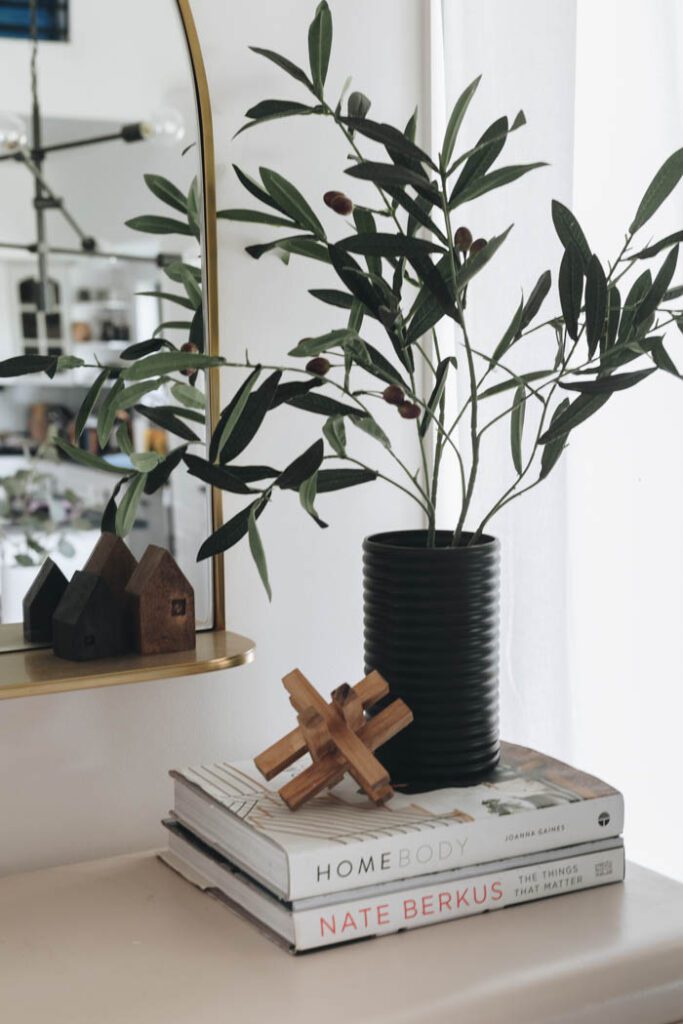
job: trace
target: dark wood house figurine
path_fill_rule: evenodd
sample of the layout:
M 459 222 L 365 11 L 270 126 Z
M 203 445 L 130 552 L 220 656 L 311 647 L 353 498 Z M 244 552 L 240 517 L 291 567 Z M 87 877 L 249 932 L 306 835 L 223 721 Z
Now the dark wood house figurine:
M 134 649 L 141 654 L 154 654 L 175 652 L 194 649 L 196 644 L 194 601 L 193 589 L 170 553 L 161 547 L 149 545 L 128 582 L 126 590 Z
M 53 615 L 68 585 L 68 581 L 60 569 L 52 559 L 47 557 L 23 600 L 23 625 L 24 639 L 30 643 L 50 644 L 52 640 L 52 621 Z
M 103 533 L 100 537 L 83 568 L 84 572 L 94 574 L 104 579 L 115 597 L 125 601 L 125 588 L 137 564 L 136 560 L 126 545 L 122 538 L 111 533 Z
M 55 655 L 68 660 L 82 661 L 116 656 L 126 653 L 130 648 L 124 603 L 114 593 L 104 578 L 91 572 L 77 571 L 68 585 L 53 616 L 53 648 Z

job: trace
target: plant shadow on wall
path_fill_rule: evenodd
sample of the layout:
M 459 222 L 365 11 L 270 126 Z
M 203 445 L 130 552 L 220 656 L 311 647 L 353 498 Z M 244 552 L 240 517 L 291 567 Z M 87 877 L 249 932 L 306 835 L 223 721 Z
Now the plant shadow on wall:
M 665 347 L 665 331 L 672 324 L 683 330 L 683 310 L 675 306 L 683 287 L 672 286 L 683 231 L 637 248 L 635 237 L 683 177 L 683 148 L 662 165 L 642 198 L 619 251 L 610 262 L 597 257 L 571 210 L 553 201 L 551 215 L 564 250 L 557 278 L 560 311 L 541 320 L 541 309 L 553 286 L 549 269 L 511 312 L 509 322 L 495 346 L 474 338 L 468 328 L 469 293 L 508 237 L 511 225 L 488 239 L 473 238 L 460 210 L 485 194 L 510 185 L 543 164 L 495 166 L 511 134 L 525 126 L 524 114 L 496 119 L 469 150 L 458 149 L 459 133 L 480 79 L 467 86 L 452 110 L 439 153 L 431 156 L 416 144 L 417 113 L 401 129 L 370 118 L 371 100 L 346 86 L 333 106 L 325 90 L 332 40 L 332 18 L 326 2 L 319 4 L 308 32 L 309 71 L 270 49 L 252 48 L 301 87 L 304 101 L 265 99 L 251 108 L 241 132 L 284 117 L 320 118 L 340 130 L 349 148 L 349 193 L 373 187 L 376 200 L 364 205 L 341 191 L 326 191 L 317 199 L 340 216 L 340 238 L 330 239 L 311 203 L 278 171 L 261 167 L 259 181 L 236 166 L 237 178 L 260 208 L 221 210 L 219 218 L 284 229 L 281 238 L 247 246 L 249 257 L 303 258 L 337 277 L 309 294 L 330 307 L 330 331 L 300 340 L 289 353 L 299 364 L 264 365 L 205 356 L 200 349 L 201 292 L 196 268 L 175 266 L 170 274 L 185 287 L 178 301 L 192 309 L 195 329 L 183 352 L 159 336 L 127 349 L 127 365 L 100 410 L 103 433 L 114 419 L 101 411 L 165 385 L 180 403 L 166 408 L 166 428 L 186 439 L 184 417 L 202 400 L 192 398 L 198 371 L 220 364 L 249 371 L 214 427 L 207 459 L 180 446 L 159 466 L 131 453 L 133 468 L 116 486 L 104 528 L 126 532 L 140 492 L 183 460 L 191 473 L 216 488 L 245 497 L 246 506 L 202 543 L 199 560 L 226 550 L 246 536 L 261 578 L 270 596 L 266 559 L 257 523 L 277 491 L 297 491 L 303 509 L 323 528 L 316 499 L 325 493 L 381 479 L 415 502 L 425 515 L 426 530 L 366 540 L 366 655 L 416 711 L 416 724 L 405 735 L 418 735 L 420 715 L 400 668 L 431 645 L 436 662 L 428 667 L 433 699 L 422 715 L 443 718 L 440 688 L 453 692 L 454 657 L 464 659 L 454 675 L 465 680 L 448 712 L 460 724 L 471 713 L 486 723 L 475 737 L 481 771 L 497 760 L 497 542 L 485 532 L 494 515 L 549 476 L 574 430 L 616 395 L 659 371 L 680 376 Z M 321 425 L 321 436 L 283 469 L 237 462 L 272 411 L 284 405 L 309 415 Z M 508 421 L 511 479 L 479 522 L 469 522 L 489 430 Z M 148 216 L 129 223 L 140 231 L 196 233 L 197 205 L 163 178 L 147 182 L 157 197 L 186 219 Z M 435 524 L 442 470 L 448 459 L 457 466 L 461 490 L 450 531 L 438 531 Z M 395 407 L 396 430 L 415 430 L 420 464 L 410 467 L 397 453 L 385 428 L 387 406 Z M 41 356 L 0 363 L 1 374 L 61 370 L 61 364 Z M 354 456 L 353 430 L 369 435 L 378 443 L 376 464 Z M 445 317 L 455 326 L 456 355 L 442 354 L 436 328 Z M 454 414 L 446 394 L 454 387 L 456 371 L 468 380 L 467 394 Z M 97 384 L 85 401 L 88 413 L 98 400 Z M 83 459 L 77 447 L 61 444 L 66 454 Z M 378 638 L 393 637 L 394 649 L 386 652 Z M 441 778 L 437 751 L 431 776 Z M 518 369 L 523 354 L 529 356 L 529 370 Z M 389 602 L 392 616 L 385 620 L 380 610 Z M 126 491 L 117 508 L 117 494 L 125 483 Z M 662 254 L 655 270 L 647 265 Z

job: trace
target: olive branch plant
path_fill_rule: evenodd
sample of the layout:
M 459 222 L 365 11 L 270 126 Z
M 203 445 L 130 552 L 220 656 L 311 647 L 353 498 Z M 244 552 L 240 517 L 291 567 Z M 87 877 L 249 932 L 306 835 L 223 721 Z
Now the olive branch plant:
M 683 310 L 675 307 L 683 286 L 672 286 L 683 230 L 637 249 L 633 240 L 683 177 L 683 148 L 666 160 L 646 190 L 615 259 L 605 264 L 592 250 L 574 214 L 554 200 L 551 217 L 563 249 L 557 283 L 560 312 L 540 321 L 539 313 L 553 286 L 549 269 L 517 305 L 500 339 L 477 341 L 468 325 L 468 291 L 507 239 L 511 226 L 486 239 L 475 239 L 461 221 L 461 208 L 543 166 L 541 162 L 495 166 L 511 134 L 525 126 L 524 112 L 495 120 L 472 147 L 457 152 L 460 128 L 480 82 L 476 78 L 454 103 L 438 155 L 430 154 L 416 144 L 417 111 L 403 129 L 369 118 L 370 99 L 346 85 L 334 107 L 325 92 L 333 35 L 331 12 L 325 0 L 318 5 L 308 32 L 309 72 L 273 50 L 251 47 L 302 87 L 309 102 L 267 98 L 249 109 L 241 132 L 279 118 L 320 117 L 341 132 L 349 151 L 347 177 L 374 187 L 377 203 L 368 207 L 340 191 L 326 191 L 321 199 L 344 223 L 344 236 L 332 241 L 310 202 L 280 172 L 261 167 L 259 181 L 234 165 L 239 182 L 260 208 L 220 210 L 219 219 L 284 229 L 283 236 L 245 249 L 254 260 L 273 252 L 286 263 L 294 256 L 323 265 L 336 275 L 336 287 L 314 287 L 309 292 L 342 321 L 322 335 L 299 340 L 288 355 L 306 363 L 269 365 L 203 354 L 201 271 L 177 260 L 164 270 L 185 291 L 163 296 L 189 309 L 192 320 L 162 324 L 154 338 L 129 346 L 122 370 L 101 369 L 76 419 L 76 445 L 59 442 L 66 455 L 121 475 L 105 513 L 103 527 L 124 534 L 131 528 L 140 494 L 159 488 L 182 461 L 190 473 L 216 488 L 247 498 L 246 505 L 201 544 L 199 560 L 226 550 L 245 537 L 270 597 L 266 559 L 257 522 L 277 490 L 296 490 L 303 508 L 323 528 L 315 503 L 320 494 L 381 479 L 414 500 L 425 515 L 427 546 L 441 542 L 436 530 L 436 509 L 444 459 L 454 459 L 460 483 L 460 503 L 447 541 L 454 546 L 478 543 L 495 514 L 546 479 L 564 452 L 570 433 L 614 397 L 659 370 L 681 377 L 663 342 L 669 324 L 683 331 Z M 130 455 L 132 469 L 123 471 L 78 448 L 78 435 L 97 404 L 99 443 L 107 443 L 118 408 L 136 408 L 185 442 L 162 459 L 151 453 L 135 454 L 120 427 L 120 444 Z M 274 409 L 284 405 L 316 417 L 323 434 L 283 469 L 236 463 Z M 507 419 L 513 477 L 485 515 L 467 532 L 487 431 Z M 212 365 L 249 371 L 219 416 L 205 455 L 189 450 L 202 442 L 187 422 L 204 420 L 197 374 Z M 127 222 L 136 230 L 199 236 L 199 198 L 195 182 L 187 196 L 163 177 L 145 177 L 152 194 L 185 218 L 150 215 Z M 388 403 L 417 435 L 418 466 L 409 466 L 398 454 L 376 416 Z M 58 371 L 83 362 L 70 357 L 24 356 L 0 362 L 0 374 Z M 551 356 L 541 367 L 519 372 L 510 363 L 530 351 L 526 338 L 542 330 L 550 340 Z M 347 425 L 375 438 L 385 459 L 381 470 L 354 456 Z M 458 373 L 466 377 L 468 393 L 453 416 L 445 399 Z M 446 317 L 455 326 L 456 355 L 441 353 L 437 328 Z M 176 405 L 148 408 L 140 399 L 161 387 L 169 388 Z M 162 337 L 166 326 L 188 330 L 188 341 L 179 348 Z M 664 253 L 654 274 L 646 263 Z

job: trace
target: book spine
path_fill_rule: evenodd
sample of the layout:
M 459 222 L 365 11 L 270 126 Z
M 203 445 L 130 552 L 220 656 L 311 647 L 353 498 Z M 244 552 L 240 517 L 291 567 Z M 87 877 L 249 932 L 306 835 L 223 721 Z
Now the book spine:
M 360 837 L 343 843 L 328 843 L 314 853 L 295 853 L 290 857 L 288 898 L 292 900 L 340 892 L 377 883 L 393 881 L 535 853 L 547 851 L 620 835 L 623 829 L 624 806 L 622 794 L 615 793 L 607 797 L 580 801 L 506 815 L 491 814 L 488 819 L 466 822 L 443 819 L 426 821 L 399 834 L 400 820 L 393 835 Z
M 412 889 L 362 900 L 343 901 L 320 908 L 294 912 L 295 948 L 297 952 L 428 925 L 562 894 L 622 881 L 625 873 L 624 849 L 619 848 L 492 873 L 485 873 L 452 883 L 421 884 Z

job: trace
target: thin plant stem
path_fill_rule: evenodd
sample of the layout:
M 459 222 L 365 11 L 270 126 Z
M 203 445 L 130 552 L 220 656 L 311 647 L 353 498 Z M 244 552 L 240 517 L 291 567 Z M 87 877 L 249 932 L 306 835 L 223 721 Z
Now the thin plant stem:
M 531 384 L 522 381 L 518 374 L 506 365 L 498 362 L 492 365 L 491 357 L 476 349 L 472 348 L 472 353 L 481 358 L 489 363 L 489 367 L 479 379 L 477 383 L 477 393 L 493 368 L 494 369 L 499 369 L 506 373 L 512 378 L 525 385 L 527 389 L 538 398 L 538 387 L 534 388 Z M 465 413 L 469 407 L 470 402 L 470 398 L 468 397 L 452 422 L 446 433 L 450 436 L 456 428 Z
M 563 378 L 589 366 L 598 358 L 598 365 L 602 352 L 578 367 L 569 366 L 585 328 L 584 323 L 573 346 L 562 362 L 560 371 L 553 379 L 539 386 L 538 390 L 549 386 L 550 390 L 544 401 L 544 408 L 529 459 L 521 472 L 513 483 L 483 518 L 473 537 L 473 543 L 480 538 L 484 528 L 494 515 L 516 497 L 530 490 L 540 482 L 540 478 L 532 484 L 518 491 L 519 485 L 530 469 L 535 459 L 545 424 L 548 411 L 554 392 Z M 621 249 L 607 276 L 607 286 L 613 285 L 629 270 L 633 262 L 633 258 L 623 260 L 632 239 L 632 234 L 628 233 Z M 522 401 L 516 403 L 484 427 L 482 433 L 499 420 L 510 414 L 514 409 L 527 400 L 526 396 Z M 616 269 L 623 261 L 628 264 L 621 273 L 614 277 Z M 529 333 L 553 322 L 551 320 L 524 333 Z M 672 317 L 658 328 L 664 326 L 676 318 Z
M 332 117 L 335 123 L 341 130 L 347 142 L 351 147 L 358 160 L 362 161 L 364 158 L 355 141 L 354 137 L 340 119 L 336 112 L 325 103 L 323 103 L 323 107 L 324 113 Z M 385 206 L 387 214 L 391 217 L 401 234 L 405 234 L 399 221 L 394 208 L 381 187 L 375 183 L 375 186 Z
M 443 169 L 440 174 L 442 190 L 442 206 L 447 233 L 451 278 L 453 282 L 455 301 L 465 346 L 470 386 L 470 404 L 471 410 L 470 423 L 471 461 L 469 475 L 459 517 L 452 538 L 452 546 L 457 546 L 460 542 L 464 524 L 471 501 L 477 475 L 479 459 L 477 384 L 476 370 L 462 304 L 457 285 L 455 251 L 452 228 L 446 195 L 447 189 L 446 173 Z
M 436 373 L 436 368 L 433 363 L 428 354 L 424 349 L 418 342 L 414 342 L 411 347 L 416 348 L 419 352 L 423 358 L 426 364 L 434 376 Z
M 441 437 L 444 446 L 447 445 L 451 448 L 459 464 L 461 480 L 464 480 L 464 465 L 461 453 L 452 438 L 449 437 L 439 418 L 428 406 L 426 402 L 417 395 L 408 392 L 409 398 L 421 407 L 426 416 L 431 420 L 432 425 Z M 376 391 L 366 391 L 362 394 L 381 399 L 383 393 Z M 356 397 L 357 392 L 352 392 L 353 396 Z M 304 372 L 295 370 L 292 372 Z
M 424 442 L 418 428 L 418 439 L 424 479 L 424 486 L 419 488 L 427 501 L 428 511 L 428 530 L 433 529 L 434 509 L 431 502 L 429 469 Z M 362 161 L 363 157 L 356 143 L 354 138 L 335 112 L 325 104 L 324 108 L 326 113 L 331 115 L 358 159 Z M 381 197 L 388 214 L 392 219 L 400 233 L 404 234 L 403 228 L 399 220 L 395 209 L 380 186 L 375 185 Z M 414 370 L 409 368 L 410 381 L 412 392 L 416 393 Z M 402 465 L 395 454 L 390 451 L 391 455 Z M 411 476 L 418 487 L 417 478 Z
M 335 388 L 357 403 L 359 409 L 372 419 L 370 411 L 355 393 L 330 378 L 326 378 L 325 383 Z M 425 492 L 417 480 L 416 477 L 391 448 L 385 450 L 400 467 L 412 482 L 416 486 L 427 503 L 429 503 L 429 494 Z M 226 362 L 221 364 L 229 368 L 254 369 L 254 364 L 250 362 Z M 310 372 L 305 370 L 287 366 L 287 372 L 300 373 L 310 377 Z M 264 370 L 283 370 L 281 366 L 265 364 L 260 364 Z
M 472 538 L 473 543 L 480 539 L 484 529 L 493 516 L 506 504 L 509 496 L 516 492 L 519 485 L 529 471 L 534 462 L 540 439 L 544 430 L 547 413 L 554 393 L 558 385 L 557 379 L 551 386 L 539 424 L 530 455 L 522 471 L 481 521 Z M 581 339 L 585 325 L 584 323 L 577 337 L 564 362 L 567 367 Z
M 424 488 L 427 492 L 428 508 L 428 536 L 432 535 L 434 530 L 435 516 L 435 510 L 430 491 L 430 477 L 425 444 L 419 424 L 419 418 L 415 422 L 424 478 Z M 413 395 L 417 391 L 414 372 L 411 370 L 409 375 Z
M 370 472 L 375 473 L 378 478 L 391 485 L 404 493 L 417 503 L 424 513 L 428 514 L 427 507 L 414 492 L 405 487 L 397 481 L 378 470 L 372 468 L 361 461 L 348 455 L 343 456 L 333 455 L 324 456 L 324 461 L 336 459 L 350 462 Z

